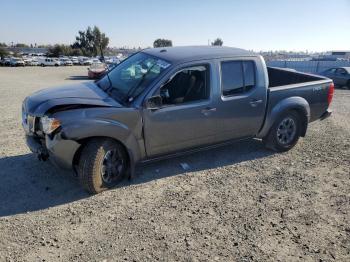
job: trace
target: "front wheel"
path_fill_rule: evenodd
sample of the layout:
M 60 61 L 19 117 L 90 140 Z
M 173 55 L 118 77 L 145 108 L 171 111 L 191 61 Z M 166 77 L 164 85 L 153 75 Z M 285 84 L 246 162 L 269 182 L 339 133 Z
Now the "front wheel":
M 78 167 L 78 174 L 79 180 L 85 190 L 93 194 L 99 193 L 115 186 L 126 176 L 128 165 L 128 160 L 127 155 L 122 145 L 115 141 L 110 139 L 93 139 L 82 149 Z
M 282 152 L 287 151 L 294 147 L 298 141 L 301 133 L 301 123 L 300 116 L 295 111 L 291 111 L 284 114 L 280 117 L 277 120 L 270 130 L 267 136 L 263 138 L 263 142 L 267 148 L 271 149 L 278 152 Z
M 348 80 L 347 85 L 346 85 L 349 90 L 350 88 L 350 80 Z

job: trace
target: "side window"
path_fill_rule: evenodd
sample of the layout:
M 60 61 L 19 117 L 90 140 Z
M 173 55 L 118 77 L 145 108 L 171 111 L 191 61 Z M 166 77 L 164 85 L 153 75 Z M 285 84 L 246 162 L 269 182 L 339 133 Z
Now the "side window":
M 196 66 L 185 68 L 175 74 L 175 76 L 166 84 L 161 88 L 160 93 L 164 105 L 174 105 L 208 99 L 210 91 L 209 80 L 209 65 L 199 65 L 201 66 Z
M 340 68 L 336 70 L 336 73 L 341 75 L 346 74 L 346 71 L 344 69 Z
M 253 61 L 226 61 L 221 63 L 221 70 L 222 92 L 223 96 L 232 96 L 246 92 L 254 88 L 256 84 L 255 73 L 255 65 Z
M 255 69 L 255 63 L 252 61 L 243 61 L 243 67 L 245 91 L 248 91 L 254 88 L 256 84 Z

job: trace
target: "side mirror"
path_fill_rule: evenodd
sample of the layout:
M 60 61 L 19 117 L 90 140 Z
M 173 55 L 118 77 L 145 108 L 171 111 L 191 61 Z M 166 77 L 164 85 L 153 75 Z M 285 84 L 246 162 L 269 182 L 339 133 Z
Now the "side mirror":
M 149 98 L 146 102 L 146 108 L 152 110 L 156 110 L 160 108 L 161 108 L 162 104 L 162 97 L 158 95 L 159 96 L 154 96 Z

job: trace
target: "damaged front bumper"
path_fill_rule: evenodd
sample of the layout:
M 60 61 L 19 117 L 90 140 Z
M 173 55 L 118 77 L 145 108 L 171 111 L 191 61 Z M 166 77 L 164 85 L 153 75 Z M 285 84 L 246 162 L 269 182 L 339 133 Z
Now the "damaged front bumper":
M 62 139 L 60 132 L 52 137 L 46 135 L 45 138 L 39 138 L 26 134 L 26 142 L 30 150 L 37 155 L 39 159 L 44 161 L 48 159 L 56 165 L 56 166 L 64 168 L 69 169 L 73 168 L 73 161 L 75 154 L 81 145 L 75 141 L 72 140 Z

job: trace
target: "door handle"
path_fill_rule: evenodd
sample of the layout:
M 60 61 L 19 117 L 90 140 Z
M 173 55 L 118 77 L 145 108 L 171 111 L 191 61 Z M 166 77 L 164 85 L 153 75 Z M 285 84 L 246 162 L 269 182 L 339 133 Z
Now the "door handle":
M 254 99 L 249 102 L 252 107 L 257 107 L 259 103 L 260 104 L 263 103 L 263 100 L 259 99 L 261 100 Z
M 215 108 L 208 107 L 206 108 L 201 110 L 201 113 L 205 115 L 207 115 L 211 112 L 216 112 L 217 109 Z

